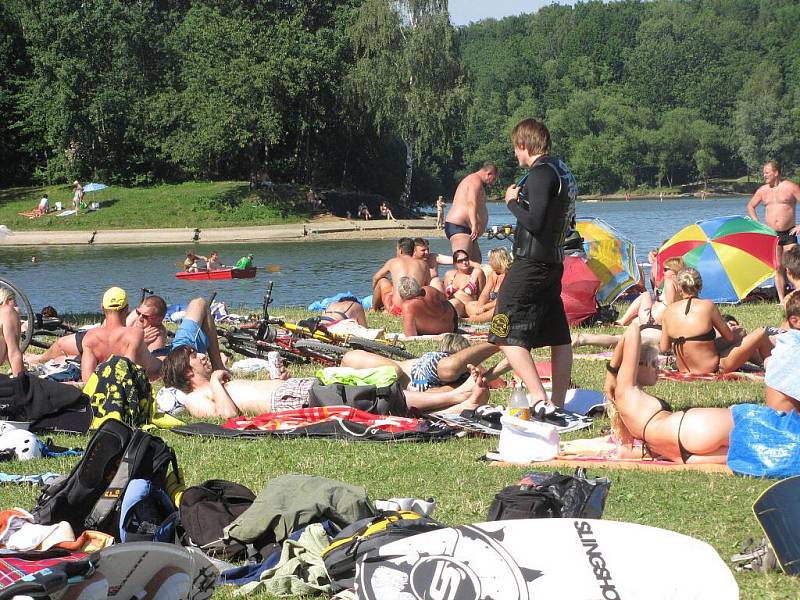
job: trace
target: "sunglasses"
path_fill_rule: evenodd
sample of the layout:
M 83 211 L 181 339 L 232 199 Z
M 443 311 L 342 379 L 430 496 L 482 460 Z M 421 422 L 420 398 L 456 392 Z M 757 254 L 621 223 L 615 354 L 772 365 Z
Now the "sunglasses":
M 668 267 L 664 267 L 663 270 L 664 273 L 671 272 L 671 269 Z
M 135 312 L 138 318 L 142 318 L 149 319 L 156 315 L 150 315 L 143 313 L 137 308 L 136 310 L 135 308 Z
M 469 263 L 470 261 L 470 259 L 465 257 L 466 258 L 461 258 L 456 260 L 457 263 Z

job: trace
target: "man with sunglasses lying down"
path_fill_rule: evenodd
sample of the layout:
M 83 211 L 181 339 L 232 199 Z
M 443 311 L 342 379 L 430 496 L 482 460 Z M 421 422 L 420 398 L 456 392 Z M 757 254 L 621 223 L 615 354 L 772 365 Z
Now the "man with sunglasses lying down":
M 138 327 L 144 329 L 144 340 L 150 353 L 163 348 L 167 342 L 167 331 L 163 323 L 167 307 L 164 299 L 156 295 L 152 295 L 145 298 L 139 307 L 128 313 L 125 324 L 129 327 Z M 82 354 L 83 350 L 83 340 L 88 330 L 83 330 L 59 338 L 42 354 L 36 354 L 30 353 L 25 355 L 25 360 L 29 365 L 42 364 L 53 359 L 62 359 L 73 358 Z

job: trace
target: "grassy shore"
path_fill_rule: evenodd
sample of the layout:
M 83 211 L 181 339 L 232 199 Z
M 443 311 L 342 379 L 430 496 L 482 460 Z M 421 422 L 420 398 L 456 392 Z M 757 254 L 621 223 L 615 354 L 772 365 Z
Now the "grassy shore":
M 184 227 L 188 226 L 202 228 L 265 225 L 300 222 L 308 217 L 305 193 L 295 186 L 278 184 L 270 190 L 251 191 L 247 182 L 226 181 L 222 182 L 197 182 L 130 188 L 112 186 L 100 191 L 85 194 L 85 203 L 98 202 L 101 208 L 96 211 L 81 211 L 78 216 L 58 217 L 54 211 L 43 217 L 30 218 L 17 213 L 34 209 L 43 195 L 48 194 L 51 210 L 59 200 L 65 210 L 72 207 L 73 188 L 69 186 L 27 187 L 0 190 L 0 222 L 15 231 L 36 230 L 67 230 L 90 231 L 101 229 L 139 229 Z
M 528 471 L 524 468 L 495 467 L 478 459 L 497 446 L 497 440 L 481 438 L 455 439 L 435 444 L 367 443 L 314 440 L 278 440 L 236 441 L 195 438 L 165 432 L 160 434 L 175 449 L 189 485 L 216 477 L 241 482 L 258 493 L 271 478 L 290 472 L 319 475 L 366 487 L 372 499 L 394 496 L 436 497 L 437 518 L 452 525 L 483 521 L 495 493 Z M 645 472 L 592 468 L 589 475 L 610 477 L 612 484 L 604 518 L 670 529 L 709 542 L 726 561 L 746 537 L 761 537 L 750 507 L 758 494 L 774 482 L 768 480 L 692 472 Z M 659 382 L 652 391 L 679 409 L 691 406 L 724 407 L 734 403 L 762 401 L 764 384 L 751 382 L 685 383 Z M 800 598 L 800 580 L 782 575 L 736 574 L 743 600 Z M 752 304 L 729 309 L 746 328 L 779 323 L 780 311 L 774 304 Z M 65 458 L 5 463 L 3 471 L 17 473 L 68 472 L 78 460 Z M 601 390 L 605 371 L 601 361 L 575 360 L 573 376 L 576 386 Z M 31 508 L 39 491 L 31 487 L 9 487 L 0 488 L 0 506 Z M 665 569 L 679 568 L 682 556 L 664 556 L 658 548 L 642 547 L 636 550 L 647 553 Z M 369 314 L 370 325 L 396 332 L 402 327 L 398 318 Z M 565 439 L 598 436 L 609 426 L 606 419 L 598 419 L 591 430 L 566 434 Z M 65 446 L 85 446 L 86 438 L 57 434 L 54 441 Z M 308 315 L 305 310 L 275 307 L 272 312 L 292 319 Z M 416 342 L 406 345 L 413 352 L 433 350 L 434 342 Z M 510 392 L 506 389 L 492 391 L 492 403 L 505 404 Z M 596 328 L 581 331 L 619 333 L 620 329 Z M 293 374 L 311 375 L 313 367 L 303 366 Z M 217 591 L 216 598 L 231 598 L 230 589 Z M 586 353 L 601 350 L 589 347 L 579 350 Z M 547 544 L 547 540 L 531 540 L 531 544 Z

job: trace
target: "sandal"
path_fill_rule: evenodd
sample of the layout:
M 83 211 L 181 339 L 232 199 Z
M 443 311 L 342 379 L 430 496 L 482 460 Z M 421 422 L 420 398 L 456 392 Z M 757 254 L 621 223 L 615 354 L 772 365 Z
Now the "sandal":
M 736 554 L 731 557 L 731 562 L 735 563 L 734 568 L 737 572 L 749 571 L 763 573 L 771 572 L 780 570 L 775 553 L 765 536 L 756 544 L 752 538 L 750 538 L 744 542 L 741 552 Z

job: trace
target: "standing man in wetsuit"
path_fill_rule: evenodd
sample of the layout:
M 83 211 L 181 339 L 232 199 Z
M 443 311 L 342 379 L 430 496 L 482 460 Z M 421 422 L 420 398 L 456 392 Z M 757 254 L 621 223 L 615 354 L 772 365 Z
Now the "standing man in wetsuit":
M 775 230 L 778 236 L 778 247 L 776 259 L 777 269 L 775 273 L 775 282 L 779 303 L 783 304 L 785 293 L 785 270 L 780 266 L 783 253 L 797 244 L 797 234 L 800 230 L 796 223 L 796 205 L 800 197 L 800 186 L 787 179 L 782 179 L 779 163 L 771 160 L 764 164 L 763 173 L 765 184 L 758 189 L 748 204 L 747 208 L 750 217 L 755 221 L 759 221 L 756 211 L 758 205 L 763 204 L 765 208 L 765 224 Z
M 542 122 L 533 119 L 525 119 L 517 124 L 512 133 L 515 155 L 520 165 L 529 168 L 527 179 L 521 188 L 513 184 L 506 190 L 505 199 L 508 208 L 517 219 L 513 248 L 514 260 L 500 289 L 488 341 L 500 346 L 514 372 L 527 386 L 532 407 L 548 409 L 547 398 L 530 352 L 532 348 L 550 346 L 552 367 L 552 404 L 562 408 L 571 375 L 572 355 L 569 327 L 560 294 L 564 252 L 562 247 L 570 224 L 574 219 L 577 182 L 567 167 L 558 157 L 549 155 L 551 144 L 549 131 Z
M 467 176 L 459 183 L 454 196 L 452 205 L 446 216 L 444 227 L 445 234 L 450 241 L 453 253 L 460 249 L 467 252 L 471 259 L 480 263 L 482 258 L 479 246 L 477 241 L 485 230 L 488 222 L 485 187 L 494 184 L 497 179 L 497 168 L 495 164 L 487 162 L 477 171 Z

